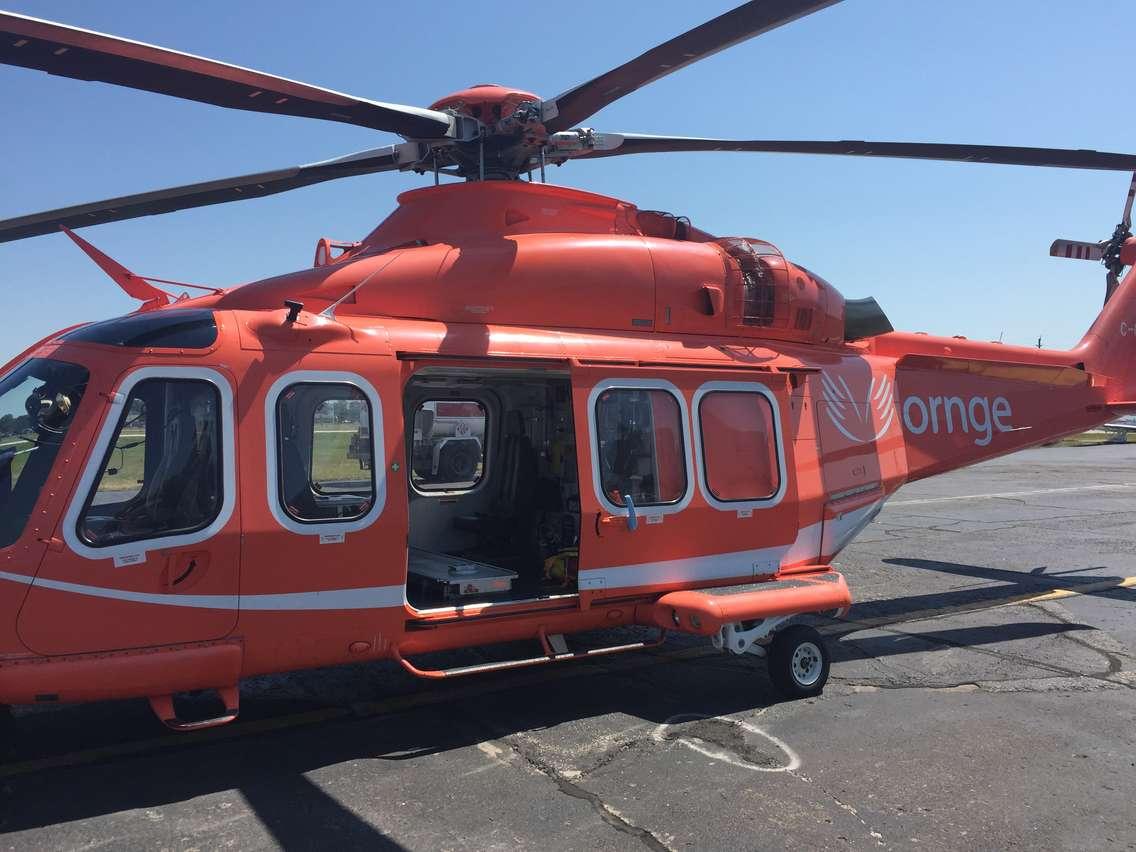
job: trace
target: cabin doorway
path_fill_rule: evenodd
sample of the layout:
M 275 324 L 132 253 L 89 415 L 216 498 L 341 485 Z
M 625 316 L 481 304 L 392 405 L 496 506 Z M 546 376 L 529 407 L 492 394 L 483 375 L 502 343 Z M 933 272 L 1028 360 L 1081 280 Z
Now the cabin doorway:
M 489 369 L 432 366 L 416 372 L 407 383 L 404 399 L 405 432 L 407 445 L 409 514 L 407 600 L 418 611 L 564 598 L 576 595 L 580 528 L 580 496 L 570 380 L 568 374 L 539 368 Z

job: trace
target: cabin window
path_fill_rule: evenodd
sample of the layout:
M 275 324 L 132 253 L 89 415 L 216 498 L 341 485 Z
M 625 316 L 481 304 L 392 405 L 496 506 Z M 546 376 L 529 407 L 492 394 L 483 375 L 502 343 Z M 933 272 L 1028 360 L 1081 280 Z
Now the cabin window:
M 763 500 L 771 499 L 780 488 L 776 427 L 773 408 L 768 398 L 756 392 L 712 391 L 703 395 L 698 404 L 702 457 L 706 489 L 712 497 L 721 502 Z
M 477 400 L 426 400 L 416 407 L 413 422 L 413 438 L 411 472 L 411 484 L 421 493 L 467 491 L 475 489 L 485 476 L 488 420 L 486 408 Z
M 363 391 L 354 385 L 335 383 L 297 383 L 283 389 L 276 402 L 276 430 L 279 465 L 279 495 L 282 506 L 290 517 L 303 523 L 325 523 L 357 520 L 368 514 L 374 502 L 376 490 L 372 434 L 374 426 L 371 405 Z
M 78 535 L 88 546 L 99 547 L 199 531 L 210 525 L 218 517 L 223 503 L 220 400 L 218 388 L 208 381 L 155 378 L 140 381 L 132 388 L 89 497 L 78 520 Z
M 666 389 L 610 388 L 602 392 L 596 400 L 594 411 L 600 480 L 604 497 L 613 505 L 623 507 L 628 496 L 636 507 L 677 504 L 687 493 L 687 478 L 681 408 L 676 397 Z
M 87 385 L 89 375 L 87 370 L 75 364 L 39 358 L 29 360 L 0 381 L 0 548 L 10 546 L 19 539 L 48 478 Z

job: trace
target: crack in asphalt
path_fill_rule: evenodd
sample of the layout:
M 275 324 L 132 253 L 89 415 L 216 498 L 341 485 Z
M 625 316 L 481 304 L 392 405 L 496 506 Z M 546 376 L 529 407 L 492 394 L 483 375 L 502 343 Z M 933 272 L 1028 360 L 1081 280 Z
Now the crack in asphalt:
M 654 852 L 677 852 L 654 833 L 646 828 L 636 825 L 607 803 L 597 794 L 570 779 L 538 753 L 539 744 L 535 744 L 535 749 L 526 747 L 520 736 L 502 731 L 493 721 L 474 711 L 469 717 L 491 732 L 497 740 L 508 746 L 526 765 L 553 781 L 560 792 L 565 795 L 588 803 L 603 822 L 619 832 L 637 839 Z
M 512 737 L 504 737 L 503 741 L 528 765 L 554 782 L 562 793 L 570 797 L 587 802 L 604 822 L 617 831 L 636 838 L 654 852 L 676 852 L 669 846 L 650 830 L 634 824 L 605 802 L 599 795 L 588 790 L 567 778 L 558 770 L 538 755 L 525 748 Z
M 1078 645 L 1105 657 L 1109 664 L 1108 676 L 1116 675 L 1123 671 L 1124 661 L 1120 658 L 1127 655 L 1122 651 L 1105 649 L 1083 637 L 1067 631 L 1062 636 Z M 1053 603 L 1045 601 L 1029 604 L 1034 608 L 1045 613 L 1063 624 L 1080 626 L 1081 622 L 1077 619 L 1063 607 Z
M 581 777 L 586 777 L 606 767 L 617 759 L 634 751 L 646 744 L 645 740 L 640 737 L 634 737 L 617 744 L 603 753 L 589 766 L 580 769 Z
M 1088 679 L 1098 681 L 1108 685 L 1136 690 L 1136 684 L 1113 678 L 1123 672 L 1123 663 L 1113 653 L 1065 633 L 1061 635 L 1104 658 L 1108 663 L 1108 668 L 1103 672 L 1083 672 L 1024 656 L 954 641 L 940 636 L 933 636 L 901 630 L 891 626 L 875 626 L 874 629 L 901 637 L 915 639 L 931 644 L 971 651 L 1005 661 L 1025 666 L 1047 670 L 1074 680 Z M 845 643 L 859 652 L 865 659 L 879 663 L 878 659 L 857 646 L 856 640 L 844 639 Z M 1077 624 L 1074 619 L 1064 620 L 1052 611 L 1041 609 L 1057 620 L 1067 624 Z M 1026 682 L 1046 680 L 1038 677 L 1025 678 L 1011 678 L 1006 681 Z M 1029 605 L 1040 609 L 1045 602 Z M 850 625 L 855 625 L 854 621 L 838 620 Z M 1001 681 L 983 681 L 983 683 L 996 683 Z
M 799 770 L 790 770 L 788 774 L 807 784 L 814 786 L 819 790 L 841 809 L 849 813 L 858 820 L 868 833 L 876 842 L 877 846 L 886 848 L 887 844 L 882 834 L 874 829 L 860 814 L 856 808 L 840 799 L 825 787 L 814 779 Z
M 1128 685 L 1115 681 L 1108 681 L 1086 677 L 1074 678 L 1018 678 L 975 680 L 963 680 L 951 683 L 902 682 L 894 681 L 880 682 L 862 678 L 833 677 L 832 679 L 849 688 L 853 694 L 874 691 L 919 691 L 1000 694 L 1009 692 L 1039 694 L 1055 692 L 1084 692 L 1105 689 L 1118 689 Z

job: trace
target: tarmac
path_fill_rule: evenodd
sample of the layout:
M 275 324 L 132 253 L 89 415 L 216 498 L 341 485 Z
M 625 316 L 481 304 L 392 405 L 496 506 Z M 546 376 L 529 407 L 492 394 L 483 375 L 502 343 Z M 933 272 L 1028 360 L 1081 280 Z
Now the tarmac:
M 1136 444 L 1032 450 L 903 488 L 839 560 L 858 601 L 845 618 L 824 624 L 834 659 L 829 686 L 817 699 L 781 703 L 772 691 L 761 659 L 717 653 L 706 642 L 682 638 L 651 651 L 442 683 L 417 681 L 387 662 L 256 679 L 243 685 L 241 720 L 225 728 L 185 735 L 165 734 L 141 701 L 20 711 L 0 778 L 0 846 L 16 849 L 511 849 L 1050 849 L 1136 849 L 1136 463 Z M 450 654 L 450 664 L 479 661 L 477 651 Z

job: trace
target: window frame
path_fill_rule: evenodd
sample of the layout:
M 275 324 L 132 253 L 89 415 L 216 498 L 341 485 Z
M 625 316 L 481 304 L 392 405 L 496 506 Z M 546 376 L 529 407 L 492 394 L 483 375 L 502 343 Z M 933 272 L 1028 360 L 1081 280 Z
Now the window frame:
M 415 496 L 427 498 L 461 496 L 468 495 L 482 489 L 490 478 L 491 466 L 493 417 L 491 404 L 484 398 L 473 393 L 459 398 L 453 397 L 448 398 L 428 395 L 415 398 L 411 414 L 411 432 L 408 451 L 408 473 L 407 478 L 410 490 Z M 413 425 L 415 417 L 423 405 L 430 402 L 470 402 L 479 405 L 484 413 L 485 425 L 482 442 L 482 474 L 471 487 L 460 489 L 423 489 L 413 482 Z
M 201 367 L 157 366 L 139 368 L 124 374 L 113 393 L 109 395 L 110 403 L 82 474 L 72 496 L 63 524 L 64 541 L 72 551 L 85 558 L 95 560 L 114 558 L 116 566 L 134 564 L 143 561 L 148 550 L 158 548 L 179 548 L 200 543 L 212 537 L 228 524 L 236 504 L 235 426 L 234 421 L 233 389 L 228 379 L 217 370 Z M 220 402 L 218 413 L 221 429 L 221 477 L 222 501 L 218 511 L 210 523 L 192 532 L 160 535 L 104 546 L 92 545 L 83 540 L 78 531 L 79 522 L 94 494 L 93 490 L 100 477 L 114 437 L 120 426 L 128 401 L 135 386 L 144 381 L 153 379 L 175 381 L 205 381 L 217 390 Z
M 281 527 L 296 534 L 332 538 L 368 528 L 381 514 L 386 504 L 386 460 L 383 438 L 383 412 L 379 394 L 371 383 L 356 373 L 341 371 L 298 370 L 283 374 L 272 384 L 265 399 L 266 479 L 268 504 L 272 516 Z M 349 385 L 363 394 L 370 407 L 373 494 L 371 507 L 366 514 L 348 521 L 333 519 L 299 520 L 293 517 L 283 505 L 280 490 L 281 460 L 279 450 L 277 423 L 277 405 L 284 392 L 293 386 L 305 384 Z
M 283 388 L 278 395 L 274 412 L 275 417 L 279 418 L 279 406 L 280 398 L 291 389 L 301 385 L 331 385 L 352 388 L 362 393 L 369 407 L 367 425 L 369 431 L 374 429 L 372 402 L 363 390 L 353 383 L 335 382 L 292 382 Z M 280 499 L 280 506 L 288 517 L 295 522 L 306 526 L 313 525 L 325 525 L 333 523 L 350 523 L 365 517 L 367 512 L 349 519 L 331 518 L 322 519 L 318 518 L 305 519 L 294 515 Z M 313 440 L 309 448 L 308 463 L 308 483 L 314 492 L 318 493 L 316 487 L 317 483 L 314 478 L 315 468 L 315 456 L 314 435 L 316 423 L 314 410 L 311 426 Z M 369 482 L 373 498 L 377 492 L 376 473 L 372 457 Z M 284 472 L 279 463 L 279 444 L 276 445 L 278 468 L 276 472 L 278 489 Z M 330 400 L 325 399 L 320 406 Z
M 723 381 L 710 381 L 700 385 L 692 397 L 693 421 L 695 440 L 698 450 L 695 454 L 699 489 L 706 503 L 717 510 L 734 512 L 775 507 L 784 498 L 788 484 L 788 478 L 779 402 L 775 394 L 767 385 L 757 382 Z M 721 500 L 714 496 L 707 482 L 701 418 L 701 404 L 704 397 L 713 392 L 753 393 L 764 397 L 772 410 L 773 437 L 777 459 L 778 487 L 774 494 L 766 498 L 737 500 Z
M 635 506 L 636 514 L 646 516 L 661 516 L 680 512 L 688 506 L 694 495 L 694 478 L 689 410 L 684 395 L 678 387 L 669 381 L 655 378 L 622 377 L 601 380 L 593 386 L 588 398 L 587 409 L 593 489 L 600 504 L 610 515 L 628 517 L 630 511 L 624 506 L 617 506 L 604 494 L 599 456 L 599 447 L 596 412 L 599 399 L 604 392 L 615 389 L 630 390 L 659 390 L 669 393 L 676 401 L 679 407 L 680 425 L 682 430 L 683 458 L 686 488 L 682 497 L 676 502 Z

